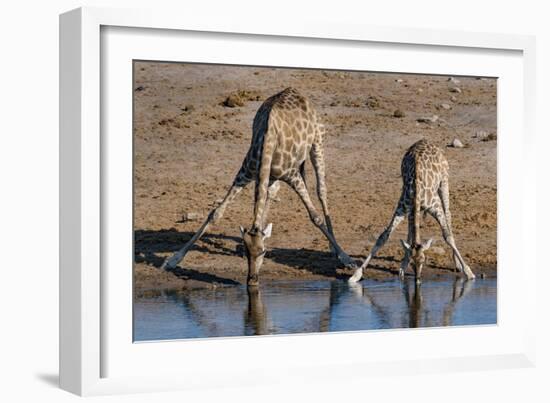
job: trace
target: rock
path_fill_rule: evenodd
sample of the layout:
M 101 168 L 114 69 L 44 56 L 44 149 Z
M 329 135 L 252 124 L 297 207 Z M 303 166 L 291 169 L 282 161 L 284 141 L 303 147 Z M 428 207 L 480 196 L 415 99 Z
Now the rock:
M 457 97 L 453 95 L 454 96 L 451 96 L 450 100 L 453 102 L 457 102 L 458 100 L 458 98 Z
M 446 103 L 442 103 L 441 105 L 440 103 L 440 108 L 446 110 L 450 110 L 451 108 L 451 106 L 450 105 Z
M 397 118 L 401 118 L 405 116 L 405 114 L 402 110 L 398 109 L 397 109 L 393 112 L 393 116 Z
M 187 212 L 189 213 L 184 213 L 182 216 L 182 221 L 186 222 L 187 221 L 196 221 L 201 219 L 202 218 L 202 214 L 193 212 Z
M 438 115 L 434 115 L 430 117 L 423 117 L 417 118 L 417 122 L 422 123 L 434 123 L 438 121 L 439 120 L 439 116 Z
M 462 92 L 460 88 L 458 87 L 453 87 L 449 88 L 449 91 L 453 93 L 460 93 Z
M 373 96 L 367 97 L 366 104 L 369 108 L 374 109 L 378 108 L 380 105 L 380 104 L 377 98 Z
M 461 81 L 453 77 L 449 77 L 448 80 L 450 82 L 454 84 L 459 84 L 460 82 Z
M 423 93 L 423 89 L 422 88 L 418 88 L 417 91 L 418 94 Z
M 493 141 L 497 139 L 497 137 L 496 133 L 492 133 L 488 134 L 484 139 L 481 140 L 484 141 Z
M 479 140 L 483 140 L 482 141 L 488 137 L 488 133 L 487 132 L 483 130 L 478 130 L 480 131 L 476 131 L 473 137 Z
M 142 91 L 146 88 L 143 86 L 137 86 L 139 87 L 135 88 L 135 91 L 138 92 Z
M 403 79 L 396 79 L 395 82 L 400 83 L 404 82 L 403 81 Z
M 451 147 L 458 148 L 464 148 L 464 146 L 462 142 L 457 138 L 456 138 L 452 141 L 451 146 Z
M 223 101 L 223 105 L 227 107 L 231 107 L 231 108 L 244 105 L 244 103 L 241 97 L 237 94 L 231 94 Z

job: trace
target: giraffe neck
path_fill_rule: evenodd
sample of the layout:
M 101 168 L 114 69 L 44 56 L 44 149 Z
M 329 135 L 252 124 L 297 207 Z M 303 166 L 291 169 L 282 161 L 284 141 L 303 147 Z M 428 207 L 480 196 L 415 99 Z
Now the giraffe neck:
M 252 227 L 258 229 L 262 230 L 265 225 L 262 221 L 264 211 L 267 202 L 269 182 L 271 171 L 271 166 L 276 139 L 273 135 L 274 131 L 273 124 L 273 117 L 268 117 L 267 129 L 263 137 L 263 143 L 261 146 L 261 154 L 258 171 L 258 179 L 256 183 L 254 214 L 254 219 Z
M 420 189 L 420 182 L 419 177 L 418 166 L 419 165 L 415 164 L 414 169 L 414 193 L 412 206 L 413 210 L 413 226 L 414 230 L 413 239 L 414 245 L 419 245 L 421 241 L 420 238 L 420 229 L 419 231 L 420 223 L 420 209 L 421 205 L 420 194 L 421 194 Z

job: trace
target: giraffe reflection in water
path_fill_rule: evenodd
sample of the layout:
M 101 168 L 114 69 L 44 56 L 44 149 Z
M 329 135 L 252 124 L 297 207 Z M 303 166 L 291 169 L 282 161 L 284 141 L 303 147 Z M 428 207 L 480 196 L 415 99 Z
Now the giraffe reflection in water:
M 417 284 L 412 277 L 402 281 L 367 281 L 357 284 L 350 284 L 334 281 L 267 282 L 259 287 L 225 287 L 209 290 L 184 290 L 159 293 L 153 296 L 137 296 L 135 303 L 134 341 L 173 339 L 324 332 L 464 325 L 496 324 L 496 278 L 468 282 L 461 278 Z

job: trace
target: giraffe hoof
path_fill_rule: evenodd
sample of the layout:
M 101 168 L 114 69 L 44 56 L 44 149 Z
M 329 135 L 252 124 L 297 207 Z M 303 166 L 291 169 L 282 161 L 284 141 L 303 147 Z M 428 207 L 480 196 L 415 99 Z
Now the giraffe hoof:
M 467 264 L 464 269 L 464 273 L 465 273 L 468 280 L 472 280 L 476 278 L 475 274 L 474 274 L 471 269 Z

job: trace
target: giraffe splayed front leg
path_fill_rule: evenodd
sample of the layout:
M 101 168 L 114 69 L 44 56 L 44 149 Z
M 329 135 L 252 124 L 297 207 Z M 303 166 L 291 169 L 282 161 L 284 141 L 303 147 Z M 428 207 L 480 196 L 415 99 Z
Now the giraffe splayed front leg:
M 246 176 L 240 173 L 235 180 L 232 186 L 227 193 L 221 204 L 210 212 L 206 220 L 199 229 L 193 236 L 178 252 L 174 253 L 171 257 L 166 259 L 160 269 L 167 270 L 174 269 L 185 256 L 196 242 L 198 241 L 207 230 L 211 223 L 216 223 L 221 219 L 227 207 L 244 188 L 251 181 L 246 178 Z

